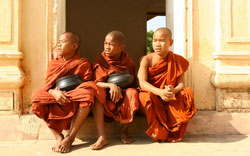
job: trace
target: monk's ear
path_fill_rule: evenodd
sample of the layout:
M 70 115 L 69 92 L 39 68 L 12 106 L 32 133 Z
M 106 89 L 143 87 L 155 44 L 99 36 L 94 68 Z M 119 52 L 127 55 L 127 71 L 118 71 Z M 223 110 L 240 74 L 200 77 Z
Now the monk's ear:
M 78 44 L 76 43 L 75 42 L 73 46 L 75 50 L 76 49 L 78 48 Z
M 173 39 L 171 39 L 170 42 L 170 46 L 174 45 L 173 44 Z

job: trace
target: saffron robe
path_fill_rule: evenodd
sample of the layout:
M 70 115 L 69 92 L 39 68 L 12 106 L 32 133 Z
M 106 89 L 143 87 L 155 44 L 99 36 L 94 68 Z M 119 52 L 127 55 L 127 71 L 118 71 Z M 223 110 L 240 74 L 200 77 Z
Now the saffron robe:
M 79 54 L 77 54 L 71 59 L 66 61 L 61 58 L 57 58 L 52 60 L 49 64 L 48 69 L 46 80 L 44 84 L 41 89 L 34 93 L 32 100 L 32 112 L 45 121 L 49 127 L 55 130 L 60 133 L 65 129 L 66 130 L 70 128 L 71 120 L 78 108 L 80 102 L 80 107 L 84 107 L 89 106 L 94 102 L 94 94 L 93 90 L 86 88 L 84 84 L 88 82 L 84 82 L 78 86 L 74 89 L 66 92 L 69 96 L 69 98 L 72 102 L 69 104 L 62 105 L 58 104 L 54 97 L 48 92 L 49 89 L 54 88 L 55 83 L 58 78 L 62 77 L 67 75 L 76 74 L 80 75 L 83 81 L 87 81 L 92 79 L 92 70 L 91 63 L 87 59 L 79 57 Z
M 148 123 L 148 128 L 146 134 L 150 137 L 155 141 L 171 141 L 175 140 L 179 141 L 182 139 L 187 126 L 188 121 L 193 117 L 196 111 L 192 89 L 188 87 L 186 87 L 175 95 L 176 99 L 168 102 L 162 100 L 160 97 L 142 89 L 141 89 L 139 94 L 140 108 L 146 110 L 147 119 Z M 178 81 L 187 69 L 189 64 L 188 61 L 181 56 L 177 55 L 170 51 L 167 56 L 151 67 L 148 68 L 148 82 L 154 86 L 161 89 L 165 88 L 165 85 L 171 85 L 176 86 Z
M 123 89 L 122 93 L 123 97 L 116 103 L 112 102 L 109 98 L 110 95 L 108 94 L 106 89 L 101 87 L 97 87 L 99 88 L 97 97 L 101 95 L 106 98 L 98 99 L 103 105 L 104 107 L 104 112 L 105 116 L 115 120 L 121 123 L 121 124 L 128 123 L 132 122 L 135 111 L 139 109 L 138 93 L 136 89 L 135 88 L 131 88 Z M 125 71 L 128 70 L 131 75 L 135 76 L 135 64 L 125 51 L 123 51 L 120 56 L 120 60 L 113 60 L 110 58 L 106 56 L 104 52 L 98 57 L 97 57 L 95 62 L 94 65 L 94 69 L 95 81 L 98 82 L 106 82 L 109 74 Z M 108 96 L 107 98 L 105 97 Z

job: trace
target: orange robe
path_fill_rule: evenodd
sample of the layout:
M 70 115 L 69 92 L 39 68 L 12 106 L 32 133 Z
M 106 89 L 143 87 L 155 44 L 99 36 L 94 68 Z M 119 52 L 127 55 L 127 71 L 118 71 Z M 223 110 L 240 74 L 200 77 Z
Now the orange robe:
M 194 101 L 193 94 L 191 88 L 185 88 L 175 95 L 176 100 L 172 100 L 168 102 L 163 101 L 160 97 L 142 89 L 139 95 L 140 104 L 140 109 L 146 110 L 148 125 L 149 127 L 145 133 L 155 141 L 170 141 L 175 140 L 179 141 L 182 139 L 187 126 L 188 121 L 193 117 L 196 111 L 196 107 Z M 176 86 L 179 79 L 187 69 L 189 64 L 187 60 L 182 57 L 171 52 L 169 52 L 166 58 L 162 59 L 156 64 L 148 69 L 148 82 L 154 86 L 161 89 L 165 88 L 165 85 L 171 85 Z
M 109 93 L 107 96 L 107 92 L 105 88 L 97 87 L 99 88 L 99 92 L 97 96 L 101 95 L 106 98 L 100 99 L 98 98 L 100 102 L 104 105 L 104 112 L 105 116 L 115 120 L 121 123 L 121 124 L 128 123 L 132 122 L 135 111 L 139 108 L 138 93 L 136 89 L 135 88 L 131 88 L 123 89 L 123 98 L 119 101 L 117 103 L 113 103 L 109 98 Z M 94 65 L 94 69 L 95 81 L 98 82 L 106 82 L 109 75 L 113 73 L 120 72 L 127 70 L 131 73 L 130 74 L 135 76 L 135 65 L 131 58 L 129 57 L 127 53 L 123 51 L 121 54 L 121 56 L 120 60 L 113 60 L 108 57 L 106 57 L 104 52 L 98 57 L 97 57 L 95 62 Z M 105 97 L 108 96 L 107 98 Z
M 49 89 L 54 88 L 54 85 L 57 79 L 64 76 L 73 74 L 77 74 L 81 76 L 84 82 L 85 81 L 91 80 L 92 76 L 92 70 L 91 63 L 87 59 L 79 57 L 79 53 L 72 58 L 72 59 L 65 61 L 61 58 L 57 58 L 51 61 L 48 67 L 48 71 L 45 83 L 44 84 L 41 89 L 34 93 L 32 100 L 32 112 L 42 119 L 46 122 L 50 128 L 54 129 L 60 133 L 65 129 L 66 130 L 70 128 L 71 120 L 73 116 L 76 112 L 80 102 L 80 107 L 84 107 L 89 106 L 94 102 L 94 94 L 92 90 L 84 87 L 85 82 L 81 84 L 73 90 L 67 92 L 72 103 L 64 105 L 59 105 L 55 99 L 48 91 Z

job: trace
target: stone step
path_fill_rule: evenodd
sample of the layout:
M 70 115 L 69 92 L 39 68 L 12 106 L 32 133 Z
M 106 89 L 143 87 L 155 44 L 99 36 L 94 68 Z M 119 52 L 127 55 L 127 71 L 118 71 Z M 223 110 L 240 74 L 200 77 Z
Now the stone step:
M 246 134 L 250 134 L 250 113 L 232 113 L 226 112 L 204 111 L 198 111 L 194 117 L 189 123 L 185 135 L 215 135 L 225 135 L 229 134 L 231 135 Z M 22 116 L 14 115 L 0 115 L 0 141 L 15 140 L 20 140 L 53 139 L 54 138 L 44 122 L 38 118 L 34 115 L 20 115 Z M 136 115 L 134 120 L 131 124 L 129 130 L 129 135 L 133 137 L 134 136 L 145 136 L 145 132 L 147 128 L 147 124 L 146 117 L 140 115 Z M 89 116 L 84 123 L 78 133 L 77 137 L 81 139 L 88 138 L 97 138 L 97 133 L 94 120 L 92 116 Z M 109 123 L 105 123 L 105 130 L 108 137 L 115 137 L 119 136 L 119 124 L 116 122 Z

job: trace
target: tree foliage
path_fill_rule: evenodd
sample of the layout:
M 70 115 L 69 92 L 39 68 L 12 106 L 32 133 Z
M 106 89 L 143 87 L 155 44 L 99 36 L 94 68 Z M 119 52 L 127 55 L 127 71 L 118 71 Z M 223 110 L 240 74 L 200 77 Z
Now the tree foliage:
M 151 52 L 153 52 L 152 41 L 153 35 L 153 31 L 151 30 L 147 32 L 147 44 L 146 42 L 147 48 L 147 54 Z

